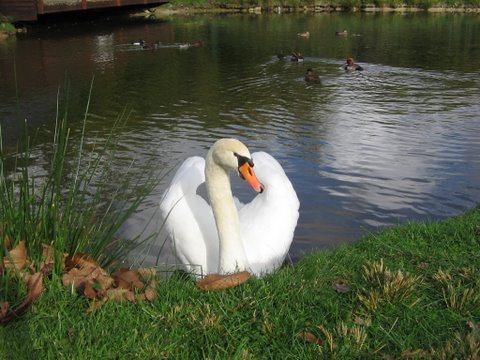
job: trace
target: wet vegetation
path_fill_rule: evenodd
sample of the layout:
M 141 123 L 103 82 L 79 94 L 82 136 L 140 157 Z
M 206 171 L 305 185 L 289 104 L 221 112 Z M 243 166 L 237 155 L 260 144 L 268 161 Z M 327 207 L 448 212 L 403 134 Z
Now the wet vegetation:
M 172 0 L 167 7 L 181 7 L 216 8 L 251 8 L 260 7 L 264 10 L 274 10 L 278 8 L 289 9 L 325 11 L 354 10 L 376 7 L 407 8 L 427 9 L 434 8 L 446 8 L 462 10 L 467 10 L 471 8 L 480 8 L 480 0 L 464 0 L 460 1 L 448 0 L 444 1 L 432 0 L 334 0 L 336 1 L 319 0 L 233 0 L 226 2 L 213 2 L 206 0 Z

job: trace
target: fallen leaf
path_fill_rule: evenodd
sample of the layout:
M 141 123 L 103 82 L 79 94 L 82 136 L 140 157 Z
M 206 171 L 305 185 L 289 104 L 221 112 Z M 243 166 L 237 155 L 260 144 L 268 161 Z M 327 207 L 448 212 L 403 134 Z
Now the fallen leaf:
M 12 268 L 17 271 L 19 271 L 25 267 L 28 263 L 27 254 L 27 249 L 25 245 L 25 241 L 20 241 L 14 249 L 10 250 L 8 255 L 4 257 L 3 262 L 5 268 Z
M 95 260 L 92 259 L 89 255 L 82 253 L 77 253 L 72 256 L 68 254 L 65 260 L 65 267 L 67 271 L 73 268 L 78 268 L 91 267 L 96 268 L 100 267 Z
M 8 313 L 9 303 L 7 302 L 3 302 L 1 303 L 0 304 L 0 320 L 1 320 L 6 317 L 7 313 Z
M 244 271 L 238 273 L 226 275 L 216 274 L 210 274 L 203 278 L 197 281 L 197 286 L 203 290 L 220 290 L 237 286 L 247 281 L 251 276 L 250 272 Z
M 152 301 L 156 299 L 157 294 L 156 289 L 150 286 L 146 286 L 148 287 L 145 290 L 145 297 L 148 301 Z
M 107 272 L 97 265 L 95 266 L 91 263 L 86 263 L 81 268 L 73 267 L 66 273 L 62 277 L 62 282 L 65 287 L 71 286 L 73 285 L 77 290 L 85 287 L 86 284 L 98 284 L 98 290 L 102 289 L 105 290 L 111 287 L 113 283 L 113 279 L 109 276 Z
M 24 311 L 42 294 L 43 290 L 43 272 L 37 272 L 29 277 L 27 284 L 27 288 L 28 292 L 26 297 L 22 303 L 3 318 L 0 318 L 0 323 L 5 323 L 19 316 Z
M 83 293 L 84 291 L 84 296 L 89 299 L 96 299 L 97 297 L 97 293 L 93 287 L 92 288 L 92 284 L 88 283 L 89 284 L 86 284 Z
M 145 287 L 144 283 L 140 279 L 136 271 L 125 268 L 121 268 L 112 275 L 116 286 L 120 288 L 124 288 L 129 290 L 142 289 Z
M 346 280 L 342 280 L 341 279 L 334 281 L 333 288 L 339 293 L 346 293 L 350 291 L 350 289 Z
M 323 345 L 323 341 L 317 337 L 312 333 L 308 331 L 303 331 L 297 334 L 297 338 L 298 338 L 307 342 L 315 344 L 322 346 Z

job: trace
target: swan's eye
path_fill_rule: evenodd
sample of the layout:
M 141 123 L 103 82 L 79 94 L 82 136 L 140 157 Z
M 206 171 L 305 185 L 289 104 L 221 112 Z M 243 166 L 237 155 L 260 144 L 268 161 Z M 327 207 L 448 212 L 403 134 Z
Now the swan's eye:
M 239 168 L 246 163 L 248 163 L 252 168 L 254 165 L 253 160 L 245 156 L 240 155 L 236 153 L 233 155 L 237 157 L 238 165 Z

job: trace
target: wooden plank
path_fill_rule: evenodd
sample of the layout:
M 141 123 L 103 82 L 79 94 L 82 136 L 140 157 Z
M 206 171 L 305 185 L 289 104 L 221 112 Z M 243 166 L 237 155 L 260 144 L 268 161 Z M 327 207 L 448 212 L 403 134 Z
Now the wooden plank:
M 7 17 L 12 19 L 12 21 L 18 21 L 22 20 L 27 21 L 32 21 L 37 19 L 36 0 L 0 0 L 0 14 Z
M 168 0 L 0 0 L 0 14 L 6 16 L 14 21 L 32 21 L 37 20 L 37 15 L 42 14 L 57 13 L 93 9 L 139 5 L 160 5 L 168 2 Z

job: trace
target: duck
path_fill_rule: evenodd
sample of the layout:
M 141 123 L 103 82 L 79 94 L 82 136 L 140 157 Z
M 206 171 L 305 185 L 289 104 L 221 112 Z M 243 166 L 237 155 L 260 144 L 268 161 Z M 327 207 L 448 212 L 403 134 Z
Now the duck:
M 146 41 L 141 39 L 141 40 L 136 41 L 132 42 L 131 41 L 131 45 L 136 46 L 142 46 L 142 47 L 147 45 L 147 42 Z
M 297 33 L 298 36 L 308 38 L 310 36 L 310 32 L 308 31 L 303 32 Z
M 299 215 L 300 203 L 293 186 L 279 162 L 269 154 L 262 151 L 251 154 L 247 146 L 238 139 L 224 138 L 216 141 L 207 152 L 206 157 L 194 156 L 187 158 L 178 169 L 160 202 L 164 230 L 171 242 L 177 258 L 185 270 L 195 276 L 201 276 L 207 274 L 229 274 L 243 271 L 247 271 L 259 277 L 274 271 L 282 265 L 292 242 Z M 257 194 L 249 203 L 243 204 L 233 196 L 230 175 L 233 171 L 251 186 Z M 206 185 L 208 202 L 197 193 L 197 188 Z
M 302 62 L 304 61 L 304 57 L 303 56 L 300 52 L 296 51 L 293 51 L 291 55 L 291 61 Z
M 304 80 L 309 83 L 320 83 L 320 80 L 319 76 L 315 73 L 313 69 L 309 68 L 308 68 L 306 72 Z
M 337 30 L 336 35 L 341 36 L 348 36 L 348 32 L 345 28 L 343 31 L 338 31 Z
M 354 59 L 350 57 L 348 59 L 347 57 L 345 64 L 344 63 L 343 68 L 346 72 L 355 71 L 363 71 L 363 67 L 355 63 Z

